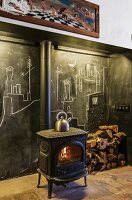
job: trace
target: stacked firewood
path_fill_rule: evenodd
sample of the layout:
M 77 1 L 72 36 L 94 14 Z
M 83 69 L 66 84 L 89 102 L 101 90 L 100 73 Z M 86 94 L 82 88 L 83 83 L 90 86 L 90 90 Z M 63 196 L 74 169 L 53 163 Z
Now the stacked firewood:
M 126 165 L 126 159 L 124 153 L 119 152 L 119 146 L 125 138 L 126 136 L 127 135 L 123 132 L 119 132 L 118 129 L 118 125 L 113 125 L 105 126 L 107 125 L 103 126 L 100 126 L 98 131 L 97 132 L 88 134 L 87 144 L 87 148 L 86 152 L 87 156 L 87 165 L 89 173 L 91 173 L 94 171 L 101 171 L 105 169 L 109 169 L 117 167 Z M 121 147 L 124 148 L 126 147 Z

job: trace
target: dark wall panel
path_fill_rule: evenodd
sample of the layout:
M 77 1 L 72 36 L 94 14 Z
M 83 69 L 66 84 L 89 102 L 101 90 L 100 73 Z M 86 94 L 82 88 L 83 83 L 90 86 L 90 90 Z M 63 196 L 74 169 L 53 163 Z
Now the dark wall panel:
M 132 164 L 132 115 L 132 55 L 131 53 L 120 56 L 114 56 L 114 57 L 110 59 L 109 78 L 109 106 L 110 110 L 109 115 L 109 123 L 112 124 L 118 124 L 119 128 L 119 131 L 124 131 L 127 135 L 127 141 L 126 145 L 127 145 L 128 164 Z M 121 104 L 125 109 L 125 106 L 128 106 L 129 110 L 117 110 L 117 106 L 118 107 L 120 108 Z
M 39 54 L 38 47 L 22 44 L 13 43 L 0 41 L 0 179 L 11 177 L 19 176 L 33 171 L 35 167 L 37 160 L 37 152 L 36 131 L 39 130 L 39 66 Z

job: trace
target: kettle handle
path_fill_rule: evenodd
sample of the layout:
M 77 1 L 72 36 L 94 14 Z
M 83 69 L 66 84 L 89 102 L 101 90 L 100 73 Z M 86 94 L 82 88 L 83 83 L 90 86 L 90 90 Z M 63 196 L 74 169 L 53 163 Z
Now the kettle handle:
M 56 119 L 59 120 L 61 115 L 65 117 L 64 119 L 67 120 L 67 115 L 64 111 L 60 111 L 56 116 Z

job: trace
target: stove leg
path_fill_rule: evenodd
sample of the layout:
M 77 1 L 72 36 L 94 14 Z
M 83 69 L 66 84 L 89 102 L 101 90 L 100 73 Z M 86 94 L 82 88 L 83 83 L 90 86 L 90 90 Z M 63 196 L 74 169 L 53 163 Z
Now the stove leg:
M 48 180 L 48 199 L 51 199 L 52 190 L 53 184 L 52 180 Z
M 87 187 L 87 177 L 85 175 L 84 178 L 85 187 Z
M 37 188 L 39 188 L 41 177 L 41 173 L 38 173 L 38 183 Z

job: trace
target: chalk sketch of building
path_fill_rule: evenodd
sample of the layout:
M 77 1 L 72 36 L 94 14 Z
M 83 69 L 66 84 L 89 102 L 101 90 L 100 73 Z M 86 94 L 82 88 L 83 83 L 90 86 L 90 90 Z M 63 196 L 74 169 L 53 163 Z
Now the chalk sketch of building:
M 57 101 L 58 103 L 60 99 L 58 98 L 61 96 L 61 108 L 66 111 L 66 107 L 68 106 L 72 107 L 72 104 L 80 99 L 80 95 L 85 95 L 86 103 L 84 108 L 84 112 L 86 112 L 86 114 L 84 118 L 84 121 L 88 121 L 88 112 L 90 108 L 90 99 L 91 95 L 98 95 L 103 92 L 103 87 L 104 81 L 102 85 L 101 83 L 101 72 L 98 70 L 99 64 L 100 63 L 95 63 L 88 61 L 85 65 L 81 66 L 78 66 L 77 62 L 75 60 L 74 63 L 68 63 L 67 67 L 69 67 L 69 71 L 66 69 L 65 71 L 65 66 L 62 65 L 64 64 L 59 64 L 61 65 L 57 66 L 57 83 L 56 87 L 57 95 Z M 73 95 L 72 91 L 73 85 L 74 84 L 75 91 Z M 60 76 L 60 74 L 63 74 L 64 76 Z M 65 73 L 69 75 L 67 76 L 68 75 L 65 76 Z M 79 120 L 77 116 L 76 115 L 77 120 Z M 72 74 L 73 69 L 74 67 L 74 71 Z M 104 76 L 104 74 L 102 74 L 102 76 Z M 96 101 L 93 103 L 97 103 Z M 104 78 L 104 77 L 102 77 L 103 78 L 102 81 Z M 63 91 L 62 89 L 63 87 Z
M 101 81 L 100 78 L 100 73 L 97 69 L 97 64 L 89 63 L 88 63 L 84 66 L 81 67 L 83 68 L 77 68 L 77 71 L 75 75 L 74 73 L 74 79 L 75 91 L 76 97 L 78 93 L 82 93 L 84 90 L 84 86 L 85 88 L 88 83 L 92 83 L 94 87 L 92 93 L 99 92 L 100 92 Z M 60 80 L 60 76 L 59 75 L 63 73 L 61 68 L 63 68 L 63 65 L 59 64 L 61 65 L 57 67 L 56 75 L 57 73 L 57 84 L 56 88 L 57 92 L 57 103 L 59 99 L 59 93 L 63 94 L 62 101 L 63 103 L 69 101 L 73 101 L 74 98 L 73 98 L 71 90 L 72 84 L 70 78 L 69 79 L 67 78 L 63 80 Z M 59 86 L 61 84 L 63 84 L 64 91 L 60 91 Z M 74 67 L 77 67 L 76 61 L 74 64 Z M 68 66 L 70 66 L 69 63 Z
M 56 81 L 56 89 L 57 91 L 56 91 L 57 92 L 57 103 L 59 99 L 59 75 L 63 73 L 61 69 L 61 64 L 60 67 L 57 66 L 56 76 L 57 76 L 57 81 Z M 60 69 L 59 69 L 60 68 Z
M 99 92 L 100 88 L 100 81 L 101 83 L 100 78 L 100 73 L 97 69 L 97 66 L 94 64 L 88 64 L 90 63 L 86 64 L 84 76 L 83 78 L 85 82 L 90 82 L 94 84 L 95 84 L 95 90 L 92 92 Z
M 74 68 L 75 67 L 77 63 L 76 64 L 76 60 L 74 60 L 74 63 L 68 63 L 68 66 L 72 68 Z
M 0 119 L 0 127 L 1 127 L 4 121 L 4 119 L 10 116 L 20 112 L 24 110 L 32 104 L 37 101 L 40 101 L 38 100 L 32 100 L 31 95 L 31 71 L 34 69 L 30 67 L 32 66 L 31 61 L 31 60 L 29 57 L 27 64 L 28 71 L 24 74 L 23 72 L 23 76 L 28 75 L 28 90 L 26 94 L 22 94 L 22 85 L 18 83 L 16 84 L 15 85 L 13 80 L 14 76 L 14 68 L 11 66 L 7 67 L 6 70 L 5 90 L 4 92 L 3 99 L 3 105 L 2 116 Z M 20 107 L 19 102 L 21 102 L 21 106 Z
M 64 100 L 68 100 L 67 101 L 69 100 L 70 102 L 71 98 L 71 85 L 70 80 L 67 79 L 63 81 L 64 87 Z

